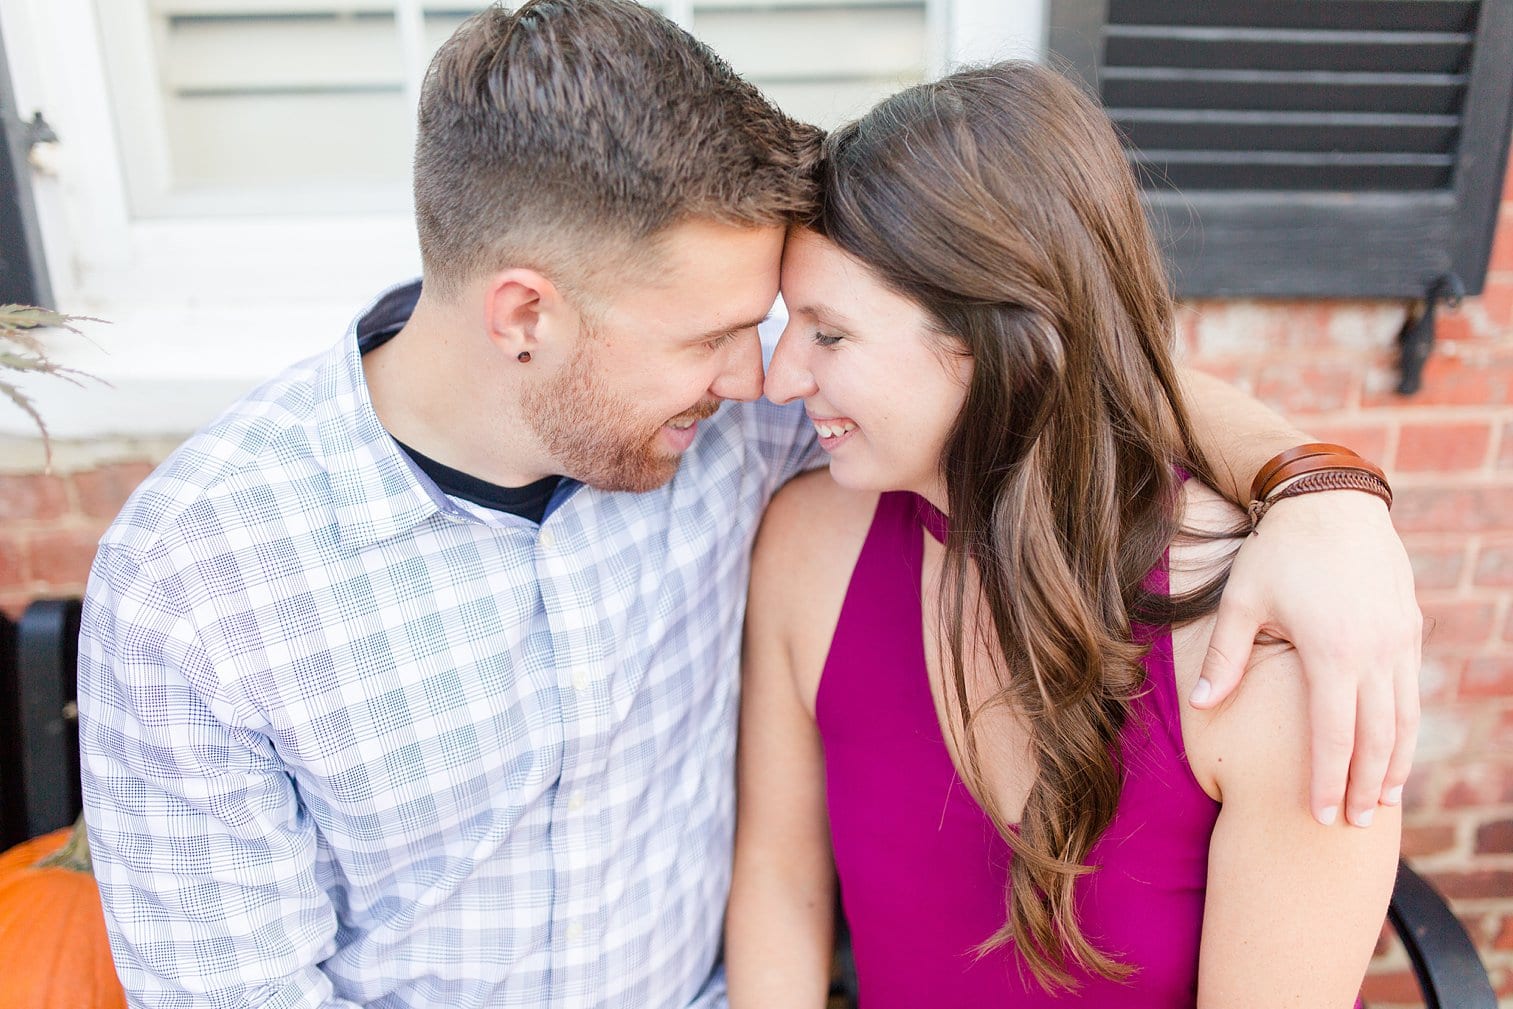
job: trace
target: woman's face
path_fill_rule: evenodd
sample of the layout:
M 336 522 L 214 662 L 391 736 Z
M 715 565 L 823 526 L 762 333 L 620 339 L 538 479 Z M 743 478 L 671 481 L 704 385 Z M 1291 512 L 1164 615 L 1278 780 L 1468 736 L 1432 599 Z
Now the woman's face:
M 801 398 L 825 449 L 831 456 L 831 474 L 840 485 L 861 490 L 913 490 L 942 504 L 940 463 L 945 441 L 964 403 L 973 365 L 964 348 L 931 330 L 924 309 L 884 286 L 868 268 L 827 239 L 804 229 L 789 234 L 782 265 L 782 294 L 790 317 L 765 376 L 765 396 L 779 404 Z

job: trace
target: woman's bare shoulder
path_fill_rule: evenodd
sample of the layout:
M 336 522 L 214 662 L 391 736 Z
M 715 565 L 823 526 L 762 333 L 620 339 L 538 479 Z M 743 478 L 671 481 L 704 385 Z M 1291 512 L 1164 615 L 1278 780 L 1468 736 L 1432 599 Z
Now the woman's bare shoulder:
M 876 492 L 856 491 L 842 487 L 834 481 L 827 468 L 801 474 L 781 488 L 768 506 L 757 538 L 756 553 L 758 563 L 768 567 L 775 564 L 790 573 L 804 572 L 815 573 L 843 564 L 848 573 L 859 553 L 874 514 L 879 496 Z
M 879 497 L 878 493 L 854 491 L 838 486 L 824 469 L 800 475 L 780 490 L 768 507 L 755 546 L 746 626 L 749 643 L 755 635 L 763 644 L 780 648 L 789 658 L 800 694 L 812 707 L 814 691 L 838 621 L 853 571 L 864 544 Z
M 1200 711 L 1184 703 L 1182 717 L 1189 760 L 1197 777 L 1216 798 L 1222 795 L 1226 777 L 1232 782 L 1238 775 L 1297 783 L 1306 779 L 1305 700 L 1304 684 L 1295 652 L 1287 642 L 1259 641 L 1254 645 L 1245 676 L 1230 700 L 1212 710 Z M 1179 594 L 1197 589 L 1224 570 L 1245 540 L 1245 514 L 1240 508 L 1197 480 L 1189 480 L 1184 488 L 1183 530 L 1170 550 L 1171 590 Z M 1178 694 L 1185 697 L 1197 683 L 1216 620 L 1212 612 L 1171 632 Z M 1301 799 L 1298 808 L 1307 811 Z

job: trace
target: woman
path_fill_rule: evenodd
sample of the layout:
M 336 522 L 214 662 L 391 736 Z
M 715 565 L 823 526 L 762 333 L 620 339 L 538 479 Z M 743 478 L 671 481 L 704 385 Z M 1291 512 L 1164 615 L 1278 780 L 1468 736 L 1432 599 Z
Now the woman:
M 1304 687 L 1290 651 L 1261 647 L 1235 699 L 1213 712 L 1178 703 L 1194 687 L 1240 513 L 1203 483 L 1169 357 L 1172 303 L 1131 175 L 1107 117 L 1072 85 L 1037 65 L 1010 62 L 904 91 L 827 141 L 822 209 L 811 227 L 792 234 L 785 255 L 782 290 L 791 316 L 768 373 L 768 397 L 804 400 L 832 466 L 793 482 L 772 504 L 757 545 L 748 613 L 736 868 L 726 934 L 732 1007 L 822 1006 L 830 964 L 834 875 L 838 872 L 865 1009 L 1084 1004 L 1129 1007 L 1350 1006 L 1385 914 L 1398 849 L 1398 809 L 1383 806 L 1373 830 L 1322 826 L 1308 814 Z

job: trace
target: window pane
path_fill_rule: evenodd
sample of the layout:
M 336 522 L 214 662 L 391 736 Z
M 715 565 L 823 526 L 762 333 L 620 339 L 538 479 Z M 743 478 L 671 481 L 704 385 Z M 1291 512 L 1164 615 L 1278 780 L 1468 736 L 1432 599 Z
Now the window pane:
M 436 49 L 467 16 L 486 6 L 485 0 L 96 0 L 106 36 L 120 40 L 111 57 L 119 121 L 135 209 L 138 214 L 273 213 L 407 206 L 415 79 Z M 683 0 L 652 5 L 680 14 L 703 39 L 794 116 L 829 127 L 865 109 L 873 101 L 924 76 L 929 35 L 925 0 Z
M 172 175 L 177 187 L 279 188 L 306 183 L 316 187 L 345 181 L 402 185 L 406 174 L 409 115 L 401 78 L 402 61 L 392 13 L 349 14 L 173 16 L 162 25 L 166 132 Z

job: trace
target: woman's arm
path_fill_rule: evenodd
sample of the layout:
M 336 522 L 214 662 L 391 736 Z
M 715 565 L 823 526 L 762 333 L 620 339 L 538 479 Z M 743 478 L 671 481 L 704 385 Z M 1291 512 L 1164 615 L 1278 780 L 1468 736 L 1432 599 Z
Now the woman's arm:
M 1353 1005 L 1384 919 L 1395 876 L 1400 834 L 1400 809 L 1382 807 L 1370 831 L 1355 830 L 1341 823 L 1326 828 L 1307 814 L 1300 800 L 1307 788 L 1305 694 L 1295 651 L 1281 646 L 1265 646 L 1278 652 L 1255 661 L 1233 702 L 1209 721 L 1196 748 L 1207 765 L 1223 804 L 1210 844 L 1197 1004 L 1203 1009 L 1288 1006 L 1341 1009 Z
M 790 487 L 770 508 L 755 549 L 744 641 L 738 770 L 738 811 L 733 884 L 726 920 L 725 956 L 731 1009 L 817 1009 L 826 1003 L 832 961 L 835 889 L 826 804 L 823 756 L 815 719 L 802 699 L 794 669 L 795 647 L 790 633 L 802 611 L 805 558 L 797 540 L 803 519 Z
M 1371 831 L 1353 830 L 1341 823 L 1325 827 L 1309 816 L 1303 802 L 1309 783 L 1307 693 L 1296 651 L 1285 645 L 1257 646 L 1243 682 L 1229 702 L 1210 712 L 1183 706 L 1183 729 L 1189 762 L 1198 781 L 1223 804 L 1211 839 L 1199 971 L 1198 1005 L 1203 1009 L 1288 1006 L 1344 1009 L 1354 1002 L 1385 915 L 1394 879 L 1400 832 L 1400 811 L 1390 806 L 1378 811 Z M 1196 678 L 1212 619 L 1176 630 L 1173 636 L 1179 686 Z M 1216 553 L 1216 544 L 1173 546 L 1173 591 L 1180 591 L 1206 574 L 1198 558 Z M 1223 526 L 1205 519 L 1230 507 L 1201 499 L 1206 491 L 1190 487 L 1189 522 L 1200 527 Z

